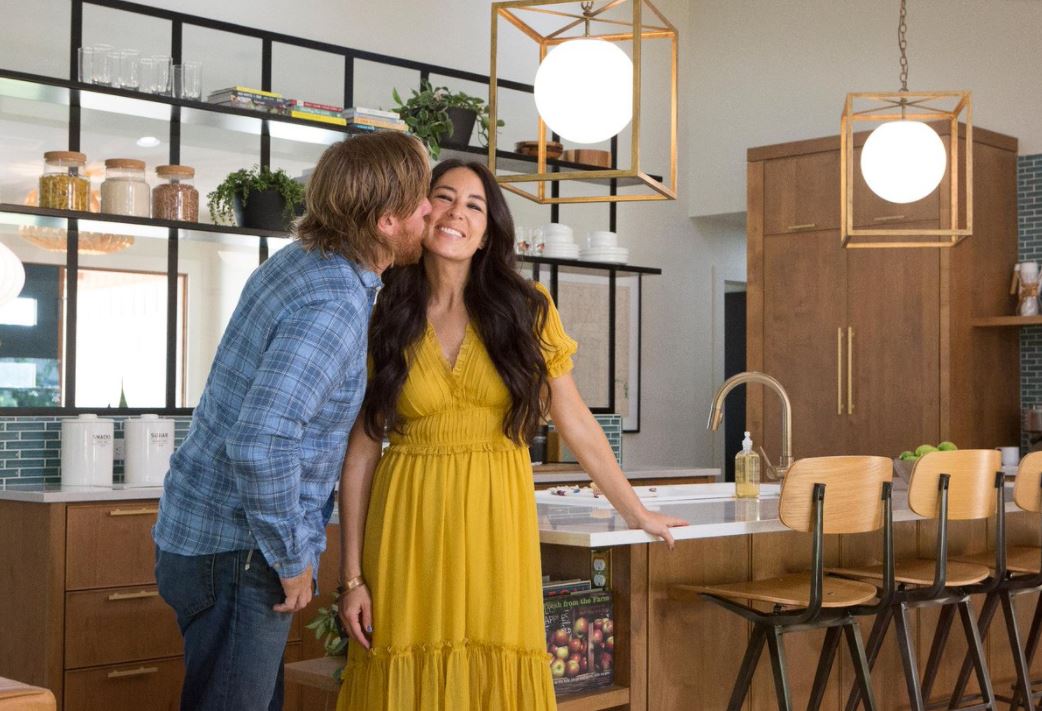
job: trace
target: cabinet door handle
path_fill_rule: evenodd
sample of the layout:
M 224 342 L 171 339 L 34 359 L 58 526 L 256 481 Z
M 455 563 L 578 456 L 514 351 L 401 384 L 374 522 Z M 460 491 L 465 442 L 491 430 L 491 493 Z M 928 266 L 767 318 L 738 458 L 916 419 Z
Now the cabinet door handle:
M 801 230 L 812 229 L 816 227 L 816 223 L 808 223 L 804 224 L 800 224 L 792 225 L 788 226 L 788 230 L 792 231 Z
M 145 667 L 143 666 L 135 669 L 115 670 L 108 673 L 106 677 L 110 679 L 146 675 L 158 673 L 158 667 Z
M 158 597 L 158 591 L 136 591 L 138 592 L 126 593 L 116 593 L 110 594 L 107 598 L 108 601 L 117 601 Z
M 892 215 L 888 216 L 879 216 L 874 218 L 874 222 L 888 222 L 899 221 L 905 219 L 906 215 Z
M 143 508 L 131 509 L 114 509 L 108 512 L 109 517 L 132 516 L 147 515 L 158 514 L 158 507 L 141 507 Z
M 847 414 L 852 415 L 854 410 L 853 393 L 852 364 L 853 358 L 853 343 L 854 333 L 852 327 L 848 327 L 847 332 Z
M 843 364 L 842 363 L 842 354 L 843 330 L 840 326 L 837 330 L 837 415 L 843 415 L 843 400 L 842 377 Z

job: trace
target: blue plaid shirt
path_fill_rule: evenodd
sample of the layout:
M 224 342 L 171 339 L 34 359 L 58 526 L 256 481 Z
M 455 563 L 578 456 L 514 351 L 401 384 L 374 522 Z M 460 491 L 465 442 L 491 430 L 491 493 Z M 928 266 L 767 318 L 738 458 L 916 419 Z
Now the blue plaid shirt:
M 257 548 L 283 579 L 301 574 L 310 562 L 317 573 L 319 555 L 325 549 L 325 527 L 333 508 L 333 490 L 342 465 L 348 433 L 358 413 L 366 384 L 367 328 L 371 309 L 381 283 L 378 276 L 339 256 L 322 257 L 318 252 L 308 252 L 296 241 L 276 253 L 250 276 L 219 346 L 187 438 L 172 456 L 153 536 L 160 550 L 186 556 Z

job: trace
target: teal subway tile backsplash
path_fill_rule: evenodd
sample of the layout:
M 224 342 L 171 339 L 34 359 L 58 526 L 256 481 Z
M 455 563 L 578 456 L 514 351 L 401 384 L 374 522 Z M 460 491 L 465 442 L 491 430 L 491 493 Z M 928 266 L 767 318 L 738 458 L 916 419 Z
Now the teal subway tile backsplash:
M 594 417 L 600 425 L 604 432 L 615 455 L 617 461 L 621 466 L 623 461 L 622 456 L 623 435 L 622 416 L 618 414 L 595 414 Z M 549 428 L 551 431 L 555 429 L 551 421 Z
M 0 417 L 0 488 L 5 488 L 9 485 L 60 484 L 61 417 L 26 416 L 22 417 Z M 191 420 L 191 416 L 174 416 L 175 426 L 175 446 L 179 446 L 187 434 Z M 124 416 L 112 416 L 115 438 L 122 439 Z M 114 465 L 114 482 L 122 482 L 123 472 L 123 460 L 117 460 Z
M 1018 157 L 1018 205 L 1019 259 L 1027 261 L 1042 261 L 1042 154 Z M 1021 376 L 1021 408 L 1042 406 L 1042 326 L 1028 326 L 1020 329 Z M 1028 434 L 1022 431 L 1021 443 L 1026 449 L 1029 445 Z

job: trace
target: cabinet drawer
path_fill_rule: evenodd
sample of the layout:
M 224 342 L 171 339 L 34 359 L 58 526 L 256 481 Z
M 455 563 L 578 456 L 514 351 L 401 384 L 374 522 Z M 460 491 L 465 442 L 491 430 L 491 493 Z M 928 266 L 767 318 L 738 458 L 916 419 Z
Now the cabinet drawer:
M 155 586 L 145 586 L 138 588 L 124 588 L 66 593 L 65 654 L 65 668 L 74 668 L 112 664 L 179 655 L 183 652 L 182 640 L 173 610 L 160 598 Z
M 148 709 L 152 711 L 178 711 L 184 672 L 182 660 L 177 658 L 66 672 L 64 692 L 64 711 L 97 711 L 101 709 Z
M 819 231 L 839 228 L 840 217 L 840 167 L 838 150 L 781 158 L 764 161 L 764 228 L 766 234 L 783 234 L 806 231 Z
M 69 506 L 67 510 L 66 589 L 71 590 L 153 584 L 155 559 L 151 531 L 157 517 L 158 501 L 139 501 L 75 506 Z

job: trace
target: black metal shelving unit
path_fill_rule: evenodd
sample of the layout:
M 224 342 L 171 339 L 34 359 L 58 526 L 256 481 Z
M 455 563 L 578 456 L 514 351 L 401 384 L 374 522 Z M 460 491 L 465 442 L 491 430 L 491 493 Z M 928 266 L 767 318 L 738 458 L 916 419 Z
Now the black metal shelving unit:
M 176 378 L 177 326 L 178 244 L 183 232 L 190 231 L 244 235 L 258 238 L 258 262 L 267 258 L 268 237 L 288 237 L 286 233 L 219 225 L 131 217 L 0 203 L 0 220 L 5 214 L 39 218 L 42 225 L 64 220 L 67 233 L 67 262 L 68 300 L 64 338 L 66 343 L 62 387 L 66 405 L 53 408 L 4 408 L 3 415 L 68 415 L 86 411 L 130 415 L 145 411 L 167 414 L 191 414 L 191 408 L 177 407 Z M 168 242 L 167 266 L 167 331 L 166 402 L 163 408 L 80 408 L 75 405 L 78 248 L 79 221 L 83 220 L 154 227 L 167 230 Z M 414 70 L 424 79 L 436 76 L 489 84 L 486 75 L 346 47 L 118 0 L 72 0 L 69 79 L 0 68 L 0 96 L 34 100 L 68 106 L 68 150 L 80 149 L 81 115 L 85 104 L 92 110 L 156 118 L 156 106 L 169 107 L 169 163 L 180 163 L 181 124 L 204 125 L 258 135 L 259 165 L 270 166 L 272 132 L 290 128 L 298 132 L 305 129 L 307 142 L 332 144 L 356 132 L 348 128 L 284 116 L 85 83 L 70 79 L 77 76 L 77 50 L 83 43 L 83 9 L 88 4 L 169 21 L 171 36 L 171 56 L 174 63 L 181 63 L 184 27 L 191 26 L 256 38 L 261 41 L 261 90 L 272 90 L 272 46 L 277 43 L 338 55 L 344 62 L 343 106 L 354 105 L 355 63 L 360 60 Z M 644 275 L 662 274 L 658 268 L 542 257 L 520 257 L 521 265 L 531 265 L 534 280 L 539 280 L 545 267 L 549 272 L 549 289 L 556 299 L 559 270 L 604 271 L 608 281 L 609 315 L 608 396 L 606 405 L 590 407 L 595 412 L 615 412 L 614 381 L 616 357 L 615 300 L 618 274 L 638 276 L 638 301 Z M 536 158 L 508 151 L 497 151 L 497 164 L 512 172 L 535 172 Z M 483 147 L 444 145 L 441 156 L 473 161 L 488 157 Z M 547 160 L 552 169 L 601 169 L 560 160 Z M 532 93 L 532 85 L 500 79 L 498 87 Z M 638 318 L 637 426 L 626 431 L 639 431 L 640 353 L 640 327 Z M 609 228 L 615 230 L 617 203 L 608 203 Z M 550 222 L 559 220 L 559 205 L 551 205 Z M 627 183 L 623 180 L 612 180 L 612 193 Z M 617 147 L 612 139 L 613 163 Z

